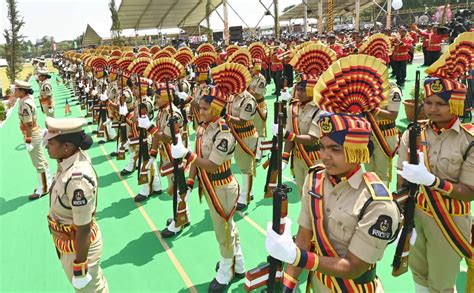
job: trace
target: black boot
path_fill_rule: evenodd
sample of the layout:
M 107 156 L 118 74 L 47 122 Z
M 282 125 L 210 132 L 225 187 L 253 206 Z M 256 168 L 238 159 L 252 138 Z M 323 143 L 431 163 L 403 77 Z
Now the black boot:
M 228 284 L 221 284 L 214 278 L 211 282 L 209 286 L 208 291 L 210 293 L 224 293 L 228 286 Z

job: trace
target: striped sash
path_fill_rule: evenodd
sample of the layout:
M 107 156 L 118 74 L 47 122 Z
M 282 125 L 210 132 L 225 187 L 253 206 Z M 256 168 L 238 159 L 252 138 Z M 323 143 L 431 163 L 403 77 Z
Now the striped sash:
M 374 135 L 376 141 L 383 151 L 383 153 L 388 157 L 386 158 L 392 159 L 396 153 L 398 149 L 398 146 L 392 150 L 391 149 L 386 140 L 385 137 L 384 133 L 380 128 L 375 118 L 371 113 L 367 113 L 366 116 L 367 118 L 371 124 L 372 128 L 372 132 Z M 390 163 L 390 167 L 391 169 L 391 165 Z
M 308 153 L 304 147 L 304 145 L 294 141 L 294 143 L 306 164 L 308 168 L 314 165 L 317 160 L 319 160 L 319 152 L 316 151 L 311 154 L 312 155 L 308 154 Z M 297 102 L 296 101 L 293 105 L 291 113 L 291 119 L 293 127 L 293 130 L 296 135 L 299 135 L 300 133 L 298 125 L 298 118 L 297 120 L 299 106 Z
M 309 183 L 310 188 L 309 193 L 311 194 L 309 205 L 312 217 L 313 234 L 315 239 L 315 252 L 319 255 L 331 257 L 339 257 L 338 253 L 332 245 L 324 227 L 324 203 L 323 199 L 324 193 L 323 189 L 325 176 L 325 170 L 317 169 L 309 174 L 310 178 Z M 375 264 L 369 270 L 356 280 L 349 279 L 345 279 L 332 276 L 326 275 L 318 271 L 314 272 L 315 277 L 323 284 L 333 292 L 365 292 L 369 293 L 376 292 L 377 285 L 375 272 Z M 371 278 L 367 278 L 366 275 L 372 275 L 372 273 L 375 277 Z M 364 179 L 367 181 L 372 180 L 364 175 Z M 377 180 L 375 183 L 380 184 Z
M 469 241 L 461 232 L 451 216 L 448 208 L 446 205 L 445 197 L 439 192 L 426 187 L 427 186 L 419 185 L 425 197 L 426 201 L 434 219 L 446 239 L 458 255 L 469 260 L 473 260 L 473 247 Z M 426 143 L 423 143 L 421 147 L 425 155 L 425 164 L 427 169 L 431 172 L 430 169 L 428 154 L 428 148 Z M 421 131 L 421 141 L 426 142 L 426 130 Z

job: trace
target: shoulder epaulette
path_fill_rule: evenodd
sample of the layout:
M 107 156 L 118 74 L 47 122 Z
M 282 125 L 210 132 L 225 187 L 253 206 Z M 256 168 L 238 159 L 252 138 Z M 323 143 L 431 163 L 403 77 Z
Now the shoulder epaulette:
M 380 179 L 374 172 L 366 172 L 363 176 L 365 182 L 372 196 L 373 201 L 374 200 L 392 200 L 392 196 L 389 190 Z
M 223 120 L 219 121 L 219 123 L 220 131 L 225 132 L 230 132 L 230 128 L 228 126 L 225 122 L 226 121 L 221 121 Z
M 460 125 L 462 129 L 463 129 L 472 136 L 474 136 L 474 124 L 470 123 L 465 123 Z

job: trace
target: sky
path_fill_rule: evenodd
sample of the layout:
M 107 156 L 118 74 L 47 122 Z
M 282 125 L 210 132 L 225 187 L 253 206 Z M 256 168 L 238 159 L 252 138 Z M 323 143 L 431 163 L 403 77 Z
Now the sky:
M 26 38 L 34 43 L 43 36 L 53 36 L 55 41 L 71 40 L 77 37 L 85 31 L 87 24 L 90 24 L 102 38 L 110 38 L 111 19 L 108 7 L 109 0 L 17 0 L 19 13 L 24 18 L 25 24 L 21 31 Z M 233 7 L 245 21 L 249 26 L 254 27 L 258 22 L 262 16 L 265 10 L 257 0 L 228 0 L 229 5 Z M 1 26 L 0 44 L 6 43 L 2 32 L 8 26 L 7 11 L 7 5 L 5 0 L 0 0 Z M 245 26 L 236 14 L 229 8 L 228 12 L 229 18 L 229 26 Z M 223 28 L 223 22 L 214 11 L 210 19 L 212 29 L 218 30 Z M 303 0 L 279 0 L 280 12 L 286 7 L 295 4 L 301 3 Z M 273 25 L 273 20 L 272 16 L 265 16 L 259 26 Z M 137 32 L 141 35 L 150 34 L 156 34 L 158 30 L 154 29 Z M 130 36 L 135 34 L 133 30 L 125 30 L 124 35 Z M 273 0 L 261 0 L 269 7 Z M 223 11 L 221 5 L 217 10 L 222 17 Z M 116 0 L 117 7 L 119 7 L 121 0 Z M 205 21 L 201 24 L 205 25 Z

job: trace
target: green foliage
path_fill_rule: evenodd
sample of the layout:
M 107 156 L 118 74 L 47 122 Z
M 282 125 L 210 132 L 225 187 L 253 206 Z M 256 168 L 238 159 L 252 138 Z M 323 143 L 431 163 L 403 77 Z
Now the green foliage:
M 8 13 L 9 28 L 4 30 L 4 36 L 6 41 L 5 50 L 5 57 L 8 63 L 8 66 L 6 71 L 9 79 L 12 84 L 22 70 L 23 56 L 23 52 L 25 48 L 23 38 L 24 40 L 24 36 L 19 33 L 23 25 L 25 24 L 17 9 L 17 0 L 6 0 L 8 8 L 7 7 Z
M 422 84 L 423 83 L 420 83 L 419 98 L 419 102 L 420 104 L 424 102 L 424 96 L 425 98 L 424 92 L 424 88 Z M 413 86 L 413 87 L 410 91 L 410 96 L 414 101 L 415 97 L 415 86 Z
M 6 119 L 6 116 L 7 110 L 4 103 L 1 100 L 0 102 L 0 121 L 2 121 Z

